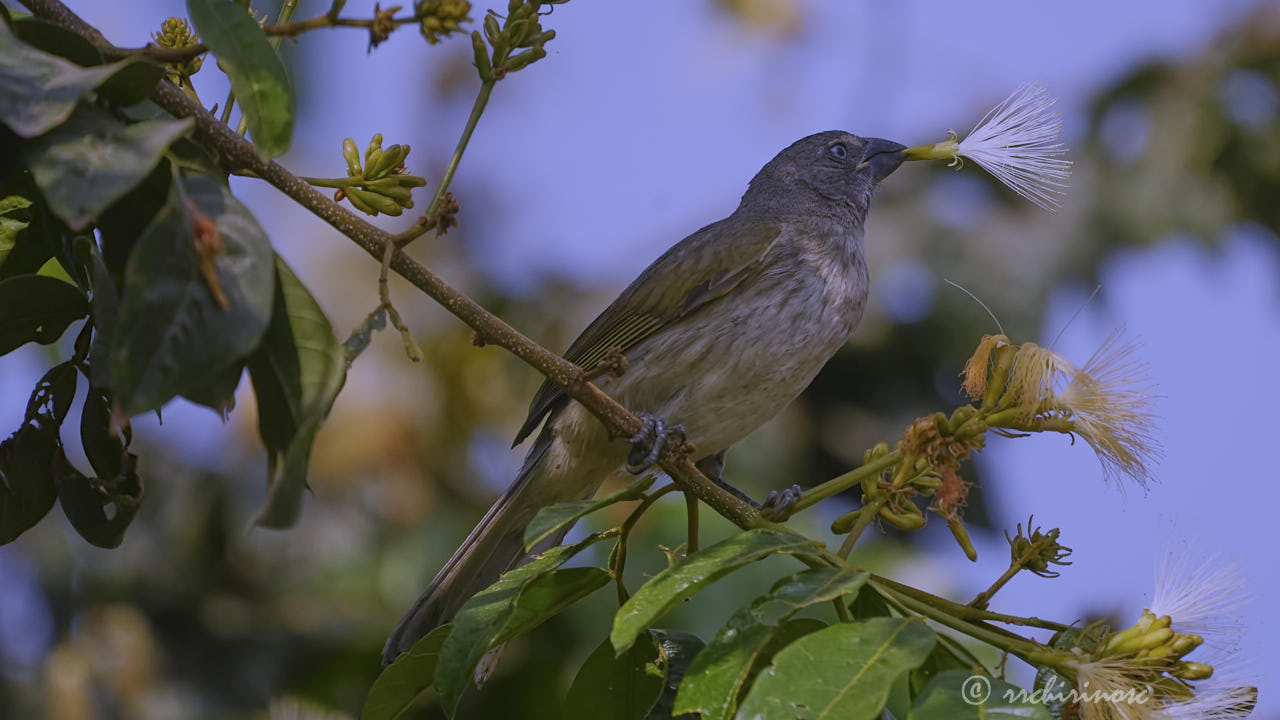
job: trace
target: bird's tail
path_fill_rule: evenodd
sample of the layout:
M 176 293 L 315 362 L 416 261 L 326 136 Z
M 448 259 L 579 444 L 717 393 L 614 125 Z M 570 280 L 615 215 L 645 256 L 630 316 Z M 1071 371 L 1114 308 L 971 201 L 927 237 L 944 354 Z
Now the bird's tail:
M 495 582 L 499 576 L 526 556 L 523 545 L 524 530 L 540 508 L 551 504 L 580 500 L 595 492 L 605 475 L 559 457 L 548 457 L 559 454 L 554 429 L 550 421 L 535 442 L 516 481 L 490 509 L 392 631 L 383 650 L 383 663 L 388 664 L 433 629 L 451 620 L 453 616 L 471 596 Z M 563 537 L 562 533 L 554 539 L 557 544 Z

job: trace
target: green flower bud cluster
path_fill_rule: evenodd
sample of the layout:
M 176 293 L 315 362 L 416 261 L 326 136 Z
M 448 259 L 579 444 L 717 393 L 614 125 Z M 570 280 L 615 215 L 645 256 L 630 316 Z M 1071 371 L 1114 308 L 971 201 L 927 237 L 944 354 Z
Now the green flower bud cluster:
M 555 31 L 542 29 L 538 8 L 544 3 L 537 0 L 509 0 L 508 13 L 505 18 L 490 10 L 484 20 L 484 38 L 478 31 L 471 33 L 476 66 L 483 81 L 498 81 L 508 73 L 518 71 L 547 55 L 543 45 L 555 37 Z M 485 45 L 485 37 L 492 48 L 491 56 Z
M 422 177 L 405 173 L 404 161 L 410 151 L 409 145 L 396 144 L 384 149 L 382 145 L 382 134 L 375 134 L 365 150 L 363 167 L 355 141 L 350 138 L 344 139 L 343 154 L 347 163 L 348 177 L 360 179 L 359 183 L 344 183 L 340 188 L 335 199 L 345 197 L 359 210 L 370 215 L 385 214 L 399 217 L 404 209 L 410 209 L 414 206 L 411 195 L 412 188 L 426 186 L 426 180 Z
M 1196 634 L 1176 632 L 1171 626 L 1172 618 L 1167 615 L 1158 617 L 1148 609 L 1133 626 L 1110 635 L 1103 644 L 1099 652 L 1099 656 L 1122 655 L 1130 656 L 1138 664 L 1159 667 L 1173 677 L 1188 681 L 1209 679 L 1213 673 L 1213 667 L 1203 663 L 1185 661 L 1181 659 L 1203 643 L 1203 638 Z
M 454 33 L 462 33 L 461 24 L 473 20 L 469 16 L 472 6 L 468 0 L 423 0 L 417 4 L 417 14 L 421 19 L 421 32 L 430 45 L 437 44 L 442 38 Z
M 1005 536 L 1011 547 L 1011 562 L 1042 577 L 1053 578 L 1060 576 L 1059 572 L 1049 569 L 1049 565 L 1071 565 L 1065 559 L 1073 550 L 1058 543 L 1060 530 L 1056 528 L 1044 533 L 1040 528 L 1035 528 L 1028 537 L 1024 534 L 1022 526 L 1019 522 L 1015 536 L 1011 538 L 1006 531 Z M 1030 519 L 1027 524 L 1028 530 L 1032 527 Z
M 162 23 L 160 31 L 152 33 L 151 38 L 159 47 L 167 49 L 180 49 L 197 45 L 199 41 L 198 37 L 185 19 L 178 17 L 170 17 Z M 203 61 L 203 56 L 196 56 L 184 62 L 178 63 L 167 63 L 165 67 L 167 76 L 176 83 L 180 77 L 189 77 L 197 73 L 201 68 Z

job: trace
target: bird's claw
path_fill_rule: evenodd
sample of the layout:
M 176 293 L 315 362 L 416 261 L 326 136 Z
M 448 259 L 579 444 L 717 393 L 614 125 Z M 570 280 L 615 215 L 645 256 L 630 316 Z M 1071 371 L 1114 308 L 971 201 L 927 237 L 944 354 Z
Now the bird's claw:
M 659 417 L 639 412 L 637 416 L 642 420 L 643 424 L 639 432 L 626 440 L 632 445 L 626 468 L 631 473 L 637 475 L 644 473 L 656 462 L 664 446 L 670 443 L 683 443 L 685 439 L 685 428 L 681 425 L 667 426 Z
M 803 491 L 799 484 L 794 485 L 781 491 L 771 491 L 760 507 L 760 512 L 766 519 L 773 520 L 785 519 L 790 513 L 790 507 L 802 497 Z

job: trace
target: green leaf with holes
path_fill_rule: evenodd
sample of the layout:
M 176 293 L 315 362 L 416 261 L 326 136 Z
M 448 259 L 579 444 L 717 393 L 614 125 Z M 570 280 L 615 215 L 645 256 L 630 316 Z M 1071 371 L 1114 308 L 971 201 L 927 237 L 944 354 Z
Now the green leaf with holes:
M 42 377 L 29 399 L 23 422 L 19 429 L 0 444 L 0 544 L 8 543 L 33 526 L 49 512 L 57 498 L 57 489 L 52 469 L 55 453 L 60 453 L 59 430 L 74 397 L 77 383 L 77 371 L 73 364 L 63 363 L 54 367 Z

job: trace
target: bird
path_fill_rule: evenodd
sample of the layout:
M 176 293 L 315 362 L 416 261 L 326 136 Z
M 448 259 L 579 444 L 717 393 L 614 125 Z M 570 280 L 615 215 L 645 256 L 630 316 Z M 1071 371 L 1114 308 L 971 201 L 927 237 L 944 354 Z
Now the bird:
M 633 438 L 611 437 L 605 426 L 548 380 L 537 390 L 514 444 L 519 445 L 541 427 L 513 484 L 485 515 L 390 634 L 382 655 L 388 664 L 433 629 L 448 622 L 470 597 L 528 556 L 523 545 L 524 529 L 541 507 L 589 498 L 610 475 L 647 471 L 664 443 L 677 439 L 693 444 L 697 468 L 721 484 L 726 450 L 775 416 L 802 392 L 851 335 L 863 315 L 870 285 L 864 242 L 865 221 L 875 188 L 907 158 L 900 143 L 828 130 L 802 138 L 781 151 L 754 176 L 733 213 L 686 236 L 645 269 L 571 344 L 563 357 L 588 370 L 613 353 L 620 352 L 626 360 L 625 372 L 596 379 L 598 387 L 642 419 L 645 427 Z M 766 504 L 785 505 L 800 490 L 772 494 Z M 558 545 L 564 533 L 547 542 Z

